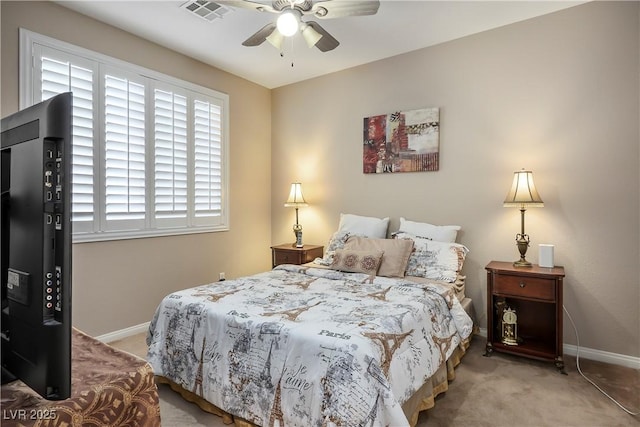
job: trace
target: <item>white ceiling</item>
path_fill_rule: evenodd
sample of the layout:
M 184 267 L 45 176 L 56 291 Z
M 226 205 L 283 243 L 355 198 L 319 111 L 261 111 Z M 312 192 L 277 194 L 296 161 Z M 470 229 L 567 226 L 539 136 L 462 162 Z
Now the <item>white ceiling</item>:
M 580 4 L 585 1 L 420 1 L 382 0 L 377 15 L 320 20 L 310 16 L 305 18 L 319 23 L 341 43 L 335 50 L 324 53 L 315 48 L 308 48 L 299 34 L 284 43 L 282 58 L 279 51 L 267 42 L 255 47 L 242 46 L 242 42 L 269 22 L 274 22 L 277 15 L 232 7 L 222 18 L 209 22 L 180 7 L 188 1 L 111 1 L 78 0 L 74 1 L 55 1 L 63 6 L 119 28 L 269 88 L 274 88 L 444 42 Z M 263 3 L 271 3 L 267 0 L 259 0 Z

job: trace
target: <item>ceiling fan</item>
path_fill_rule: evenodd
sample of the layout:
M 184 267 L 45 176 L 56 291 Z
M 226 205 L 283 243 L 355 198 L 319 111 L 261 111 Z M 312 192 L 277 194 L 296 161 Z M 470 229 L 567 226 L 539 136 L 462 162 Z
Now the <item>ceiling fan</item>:
M 302 16 L 311 15 L 319 19 L 330 19 L 351 16 L 373 15 L 377 13 L 380 4 L 379 0 L 370 1 L 326 0 L 274 0 L 269 4 L 248 0 L 220 0 L 216 3 L 247 9 L 278 14 L 277 21 L 266 25 L 242 43 L 245 46 L 258 46 L 266 40 L 275 47 L 280 49 L 285 37 L 294 36 L 299 30 L 309 47 L 316 47 L 324 53 L 334 49 L 340 44 L 337 40 L 315 21 L 303 21 Z

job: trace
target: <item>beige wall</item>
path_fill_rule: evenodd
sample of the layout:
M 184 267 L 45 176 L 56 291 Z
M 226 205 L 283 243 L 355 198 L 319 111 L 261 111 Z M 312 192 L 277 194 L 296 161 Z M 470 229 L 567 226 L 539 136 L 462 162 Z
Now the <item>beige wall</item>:
M 337 227 L 339 212 L 392 217 L 391 231 L 397 228 L 399 216 L 438 224 L 453 223 L 464 226 L 459 240 L 471 249 L 465 266 L 469 296 L 474 299 L 481 326 L 485 327 L 485 264 L 492 259 L 511 260 L 518 257 L 513 238 L 519 227 L 519 211 L 501 207 L 514 170 L 531 167 L 546 208 L 527 210 L 527 230 L 533 241 L 527 258 L 536 262 L 538 243 L 556 244 L 556 263 L 566 266 L 565 303 L 578 327 L 583 347 L 639 357 L 640 353 L 640 210 L 639 9 L 637 3 L 594 3 L 271 91 L 51 3 L 2 2 L 0 8 L 2 21 L 1 116 L 18 109 L 18 27 L 22 27 L 230 94 L 231 114 L 231 232 L 74 245 L 74 324 L 94 336 L 148 322 L 159 300 L 170 291 L 214 280 L 224 270 L 229 278 L 270 268 L 269 245 L 292 241 L 293 210 L 282 207 L 291 181 L 301 180 L 310 206 L 299 211 L 306 242 L 324 244 Z M 439 172 L 375 176 L 361 174 L 362 118 L 370 115 L 431 106 L 441 107 L 441 166 Z M 575 344 L 574 334 L 565 318 L 565 342 Z
M 293 212 L 283 207 L 291 181 L 300 180 L 310 207 L 299 210 L 306 243 L 325 244 L 337 226 L 340 212 L 392 218 L 391 231 L 397 230 L 399 217 L 439 224 L 460 224 L 464 229 L 458 239 L 470 249 L 464 270 L 467 276 L 467 294 L 473 299 L 481 327 L 486 327 L 486 278 L 484 267 L 490 260 L 515 260 L 518 256 L 514 238 L 520 227 L 519 210 L 501 207 L 515 170 L 530 168 L 546 207 L 526 211 L 526 230 L 533 240 L 527 258 L 537 263 L 539 243 L 556 244 L 556 264 L 566 266 L 565 305 L 576 323 L 583 347 L 632 356 L 640 356 L 639 101 L 639 4 L 635 2 L 592 3 L 407 54 L 274 90 L 272 105 L 272 243 L 292 241 Z M 362 119 L 367 116 L 424 107 L 441 107 L 440 171 L 378 176 L 362 174 Z M 576 344 L 573 331 L 565 315 L 564 343 Z
M 61 40 L 229 94 L 230 98 L 230 171 L 231 231 L 225 232 L 157 238 L 78 244 L 73 245 L 73 324 L 94 336 L 148 322 L 162 297 L 172 291 L 217 280 L 219 272 L 224 271 L 228 277 L 254 273 L 270 268 L 270 147 L 270 90 L 214 68 L 49 2 L 13 2 L 1 1 L 2 56 L 1 73 L 1 116 L 18 110 L 18 29 L 22 27 Z

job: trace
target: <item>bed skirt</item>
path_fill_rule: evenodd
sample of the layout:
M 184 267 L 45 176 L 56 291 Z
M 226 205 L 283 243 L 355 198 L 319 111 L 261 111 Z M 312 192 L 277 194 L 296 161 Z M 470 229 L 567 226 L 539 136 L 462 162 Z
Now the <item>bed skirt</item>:
M 420 412 L 431 408 L 435 406 L 435 398 L 440 394 L 448 390 L 448 383 L 455 378 L 455 369 L 460 363 L 470 344 L 473 334 L 469 338 L 459 345 L 447 361 L 441 365 L 435 373 L 403 406 L 403 410 L 409 422 L 410 426 L 416 426 Z M 156 376 L 156 382 L 159 384 L 167 384 L 173 390 L 179 393 L 184 399 L 197 405 L 204 411 L 220 416 L 224 424 L 228 425 L 233 424 L 237 427 L 257 427 L 256 425 L 248 421 L 233 415 L 219 408 L 192 392 L 187 390 L 170 380 L 162 376 Z
M 409 422 L 410 426 L 416 426 L 420 412 L 435 407 L 435 399 L 438 395 L 447 391 L 449 382 L 455 380 L 455 369 L 460 363 L 470 344 L 470 341 L 473 336 L 473 333 L 469 338 L 459 345 L 454 351 L 446 363 L 442 364 L 432 377 L 406 402 L 403 405 L 403 410 Z

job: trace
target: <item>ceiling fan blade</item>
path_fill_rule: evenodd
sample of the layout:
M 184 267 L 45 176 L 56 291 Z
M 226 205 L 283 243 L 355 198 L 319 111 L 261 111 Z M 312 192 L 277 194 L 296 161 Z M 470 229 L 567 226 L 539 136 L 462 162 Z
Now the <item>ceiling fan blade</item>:
M 306 23 L 311 27 L 318 33 L 322 36 L 319 40 L 315 45 L 317 48 L 323 52 L 326 52 L 335 49 L 340 43 L 330 34 L 322 27 L 318 23 L 311 21 Z
M 274 9 L 271 5 L 256 2 L 248 0 L 215 0 L 215 4 L 216 3 L 227 6 L 235 7 L 243 9 L 257 10 L 258 11 L 264 12 L 279 13 L 279 11 Z
M 242 45 L 247 46 L 257 46 L 261 44 L 266 40 L 268 36 L 272 34 L 274 30 L 276 30 L 276 23 L 269 23 L 262 28 L 242 43 Z
M 330 19 L 349 16 L 355 16 L 372 15 L 376 14 L 379 8 L 380 4 L 379 0 L 367 1 L 329 0 L 315 2 L 309 13 L 314 14 L 317 18 L 324 19 Z

